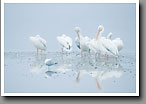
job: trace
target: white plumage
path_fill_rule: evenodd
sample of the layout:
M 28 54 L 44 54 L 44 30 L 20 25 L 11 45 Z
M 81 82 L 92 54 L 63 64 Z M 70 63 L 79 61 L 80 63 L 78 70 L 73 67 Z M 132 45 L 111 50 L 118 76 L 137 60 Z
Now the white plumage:
M 123 41 L 119 38 L 117 38 L 111 41 L 117 46 L 118 51 L 120 51 L 123 47 Z
M 98 30 L 96 34 L 96 36 L 95 38 L 91 40 L 90 38 L 86 36 L 82 36 L 80 31 L 80 27 L 75 27 L 75 30 L 77 34 L 77 37 L 75 38 L 75 42 L 77 46 L 81 51 L 81 55 L 83 51 L 84 52 L 88 52 L 89 54 L 90 50 L 95 53 L 95 59 L 97 53 L 100 54 L 107 56 L 108 56 L 108 55 L 117 57 L 119 55 L 119 51 L 123 48 L 123 41 L 119 38 L 117 38 L 113 40 L 111 39 L 112 35 L 111 31 L 107 36 L 108 37 L 102 37 L 101 34 L 104 30 L 104 27 L 101 25 L 99 25 L 97 30 Z M 62 53 L 63 51 L 70 52 L 72 51 L 72 38 L 64 34 L 60 36 L 57 36 L 56 38 L 57 40 L 62 47 Z M 35 47 L 37 48 L 37 54 L 38 56 L 38 51 L 39 49 L 42 50 L 46 51 L 47 49 L 47 44 L 46 40 L 41 37 L 39 36 L 41 35 L 35 35 L 37 36 L 33 36 L 29 37 L 30 40 L 34 46 Z M 46 62 L 50 62 L 48 59 Z
M 56 37 L 59 43 L 62 47 L 62 51 L 66 51 L 71 52 L 72 50 L 72 40 L 68 35 L 67 37 L 64 33 L 62 36 L 58 36 Z
M 100 32 L 99 36 L 97 35 L 96 35 L 98 39 L 98 41 L 100 41 L 101 42 L 103 46 L 106 50 L 105 54 L 108 55 L 118 56 L 119 55 L 118 50 L 116 46 L 110 39 L 106 39 L 105 37 L 101 37 L 101 32 L 103 32 L 104 28 L 102 25 L 99 25 L 97 34 L 99 32 Z M 110 33 L 109 36 L 107 37 L 110 37 Z
M 102 33 L 104 29 L 105 28 L 101 25 L 98 26 L 98 31 L 97 31 L 95 39 L 93 39 L 89 42 L 88 46 L 91 50 L 91 51 L 95 53 L 95 61 L 96 59 L 96 54 L 100 54 L 105 55 L 105 61 L 107 59 L 107 55 L 118 56 L 118 51 L 116 46 L 111 40 L 104 38 L 106 37 L 101 37 L 101 33 Z
M 41 37 L 39 36 L 41 35 L 35 35 L 37 36 L 32 37 L 34 36 L 29 37 L 29 39 L 32 43 L 37 49 L 37 56 L 38 54 L 38 49 L 46 51 L 47 49 L 47 44 L 46 40 L 45 40 Z
M 119 52 L 123 47 L 123 41 L 119 38 L 117 38 L 111 41 L 116 45 L 116 46 Z M 106 38 L 111 40 L 112 35 L 111 31 L 107 36 L 108 37 Z
M 108 52 L 105 54 L 115 56 L 117 57 L 119 54 L 118 50 L 115 44 L 110 40 L 105 38 L 101 38 L 101 41 L 103 46 Z
M 104 54 L 103 55 L 107 53 L 108 51 L 104 48 L 100 39 L 99 40 L 93 39 L 88 43 L 88 48 L 89 46 L 90 50 L 96 54 L 96 53 L 100 54 Z
M 93 52 L 96 54 L 97 53 L 105 54 L 106 52 L 106 50 L 103 46 L 101 39 L 100 34 L 103 30 L 103 28 L 104 27 L 100 26 L 98 27 L 98 31 L 96 35 L 96 38 L 91 40 L 88 44 L 88 46 L 91 50 Z
M 75 27 L 75 30 L 77 34 L 77 37 L 75 38 L 75 42 L 78 48 L 81 49 L 81 53 L 84 52 L 89 52 L 88 42 L 90 41 L 90 38 L 86 36 L 84 37 L 82 36 L 80 32 L 80 28 L 79 27 Z

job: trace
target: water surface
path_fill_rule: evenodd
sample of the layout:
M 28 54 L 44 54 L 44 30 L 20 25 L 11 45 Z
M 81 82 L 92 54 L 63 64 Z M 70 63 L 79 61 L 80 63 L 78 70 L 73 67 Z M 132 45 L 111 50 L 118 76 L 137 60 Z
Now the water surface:
M 5 74 L 4 83 L 5 87 L 4 88 L 5 93 L 61 93 L 96 93 L 100 92 L 107 93 L 135 93 L 136 91 L 136 64 L 135 53 L 131 52 L 123 52 L 117 60 L 111 57 L 109 57 L 109 59 L 105 64 L 103 56 L 99 57 L 95 62 L 94 55 L 89 55 L 85 54 L 81 57 L 80 53 L 78 52 L 73 52 L 67 55 L 65 54 L 62 55 L 60 52 L 55 52 L 41 53 L 37 57 L 35 52 L 5 52 L 5 56 L 4 54 L 5 59 L 4 74 Z M 51 58 L 53 62 L 57 62 L 58 64 L 50 66 L 45 66 L 44 62 L 46 58 Z

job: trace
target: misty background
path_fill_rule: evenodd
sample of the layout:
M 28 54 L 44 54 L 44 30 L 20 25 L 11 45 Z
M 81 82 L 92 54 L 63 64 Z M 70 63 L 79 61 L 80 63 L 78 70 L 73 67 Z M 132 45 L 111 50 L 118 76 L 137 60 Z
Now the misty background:
M 65 34 L 69 36 L 73 39 L 73 50 L 76 51 L 78 50 L 74 42 L 74 40 L 77 35 L 74 30 L 74 26 L 79 26 L 81 28 L 81 32 L 85 37 L 85 35 L 91 37 L 89 38 L 94 38 L 97 30 L 98 25 L 102 24 L 104 27 L 104 31 L 102 35 L 105 36 L 110 32 L 114 33 L 113 34 L 112 39 L 119 37 L 123 40 L 124 44 L 124 49 L 121 51 L 134 51 L 135 53 L 136 47 L 136 4 L 134 3 L 118 3 L 120 4 L 114 3 L 93 3 L 95 4 L 89 3 L 86 4 L 82 3 L 70 3 L 72 4 L 64 3 L 58 4 L 48 3 L 42 4 L 44 3 L 5 3 L 4 12 L 4 47 L 5 52 L 10 51 L 37 51 L 29 40 L 29 37 L 38 34 L 42 37 L 47 41 L 48 51 L 61 51 L 60 46 L 55 37 L 60 35 Z

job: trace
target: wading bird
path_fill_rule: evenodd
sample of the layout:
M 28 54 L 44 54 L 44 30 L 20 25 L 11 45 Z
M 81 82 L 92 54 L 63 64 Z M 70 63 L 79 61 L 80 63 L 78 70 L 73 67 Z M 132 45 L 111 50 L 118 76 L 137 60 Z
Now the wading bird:
M 72 50 L 72 38 L 70 38 L 70 37 L 65 35 L 64 33 L 62 36 L 57 36 L 57 38 L 56 36 L 57 40 L 62 47 L 61 50 L 62 48 L 62 54 L 65 50 L 67 52 L 71 52 Z
M 32 37 L 34 36 L 29 37 L 29 39 L 32 43 L 37 49 L 37 55 L 38 57 L 38 53 L 39 49 L 42 50 L 46 51 L 47 49 L 47 45 L 45 44 L 47 44 L 46 40 L 45 40 L 41 37 L 39 36 L 41 35 L 35 35 L 37 36 Z

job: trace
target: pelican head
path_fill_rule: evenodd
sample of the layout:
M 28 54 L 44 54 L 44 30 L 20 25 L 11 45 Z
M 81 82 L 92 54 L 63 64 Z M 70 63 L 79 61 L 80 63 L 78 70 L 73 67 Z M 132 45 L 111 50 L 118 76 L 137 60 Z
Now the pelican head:
M 80 32 L 80 27 L 75 27 L 75 30 L 77 33 Z
M 104 27 L 101 25 L 98 26 L 98 31 L 100 32 L 104 30 Z
M 37 34 L 36 37 L 40 37 L 41 36 Z
M 62 34 L 62 37 L 66 37 L 66 35 L 64 34 Z
M 111 32 L 107 35 L 107 39 L 111 39 L 112 35 L 112 32 Z
M 102 25 L 99 25 L 97 31 L 96 36 L 96 40 L 98 38 L 101 32 L 103 32 L 104 28 Z
M 114 33 L 110 32 L 109 35 L 112 35 Z

